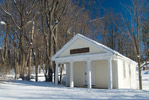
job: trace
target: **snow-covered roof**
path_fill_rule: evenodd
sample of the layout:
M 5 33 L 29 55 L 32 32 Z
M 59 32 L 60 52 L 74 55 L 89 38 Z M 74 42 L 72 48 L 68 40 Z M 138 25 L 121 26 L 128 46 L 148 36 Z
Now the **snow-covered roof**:
M 68 42 L 51 58 L 53 59 L 57 57 L 58 57 L 59 53 L 60 54 L 69 46 L 76 40 L 79 38 L 85 40 L 86 40 L 92 44 L 104 49 L 105 50 L 119 56 L 125 59 L 133 61 L 135 64 L 136 62 L 127 57 L 126 57 L 118 52 L 114 50 L 113 50 L 110 48 L 100 43 L 85 36 L 80 34 L 75 35 L 69 42 Z

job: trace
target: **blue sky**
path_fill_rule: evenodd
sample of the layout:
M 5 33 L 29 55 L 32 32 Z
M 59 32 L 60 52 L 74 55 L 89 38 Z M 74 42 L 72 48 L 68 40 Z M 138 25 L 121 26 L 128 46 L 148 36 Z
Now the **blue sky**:
M 122 8 L 123 10 L 123 6 L 120 4 L 127 4 L 127 5 L 131 4 L 130 0 L 104 0 L 103 5 L 105 8 L 112 8 L 117 12 L 123 12 Z
M 128 16 L 130 15 L 126 12 L 124 11 L 126 11 L 123 5 L 131 5 L 131 1 L 129 0 L 103 0 L 101 3 L 101 4 L 104 9 L 99 10 L 101 11 L 95 10 L 96 8 L 92 10 L 92 18 L 99 17 L 95 15 L 99 12 L 100 12 L 100 16 L 103 16 L 108 10 L 110 13 L 111 10 L 115 12 L 116 13 L 120 13 L 124 15 L 124 13 L 127 17 Z M 97 2 L 96 6 L 95 4 L 94 7 L 98 7 L 99 6 Z M 95 0 L 96 2 L 99 0 Z

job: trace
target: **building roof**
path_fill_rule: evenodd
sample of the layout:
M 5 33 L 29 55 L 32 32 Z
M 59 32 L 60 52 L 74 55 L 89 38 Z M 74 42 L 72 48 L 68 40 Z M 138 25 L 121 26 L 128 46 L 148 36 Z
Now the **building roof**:
M 60 54 L 68 47 L 76 40 L 79 38 L 84 40 L 88 40 L 86 41 L 89 42 L 94 45 L 98 46 L 98 47 L 103 49 L 114 54 L 115 55 L 119 56 L 127 60 L 131 60 L 132 62 L 136 63 L 136 62 L 127 57 L 126 57 L 118 52 L 114 50 L 113 50 L 110 48 L 102 44 L 87 37 L 80 34 L 75 35 L 69 42 L 68 42 L 51 58 L 53 59 L 57 57 L 58 57 L 59 53 Z

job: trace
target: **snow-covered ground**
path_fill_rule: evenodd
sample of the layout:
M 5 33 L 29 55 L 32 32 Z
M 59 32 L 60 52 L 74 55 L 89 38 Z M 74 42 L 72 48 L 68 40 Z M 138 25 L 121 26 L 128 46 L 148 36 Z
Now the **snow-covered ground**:
M 149 92 L 149 70 L 147 71 L 142 71 L 142 78 L 143 90 L 148 90 Z M 139 82 L 138 81 L 138 83 L 139 83 Z
M 123 90 L 119 90 L 113 89 L 114 90 L 102 89 L 96 89 L 78 88 L 71 88 L 60 85 L 57 86 L 52 83 L 46 82 L 37 82 L 19 81 L 5 82 L 0 84 L 0 100 L 39 100 L 90 100 L 109 99 L 115 99 L 119 100 L 126 99 L 133 99 L 140 100 L 144 99 L 149 100 L 149 71 L 145 71 L 142 73 L 143 77 L 143 90 L 126 90 L 128 89 Z

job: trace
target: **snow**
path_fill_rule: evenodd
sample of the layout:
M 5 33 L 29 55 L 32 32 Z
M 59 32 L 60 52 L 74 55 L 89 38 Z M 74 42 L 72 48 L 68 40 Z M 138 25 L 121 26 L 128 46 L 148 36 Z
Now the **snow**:
M 6 22 L 2 21 L 0 21 L 1 26 L 2 25 L 6 25 Z
M 144 99 L 148 100 L 149 98 L 149 71 L 144 71 L 142 72 L 143 78 L 142 77 L 143 83 L 143 90 L 122 89 L 116 90 L 118 89 L 111 89 L 113 90 L 105 89 L 96 89 L 78 88 L 72 88 L 66 87 L 62 85 L 56 85 L 53 83 L 45 82 L 41 82 L 41 80 L 39 78 L 40 82 L 36 82 L 30 81 L 32 82 L 26 81 L 17 80 L 15 81 L 8 81 L 1 83 L 0 84 L 0 100 L 40 100 L 93 100 L 106 99 L 110 100 L 115 99 L 121 100 L 128 99 L 135 99 L 140 100 Z M 41 79 L 43 78 L 41 77 L 40 77 Z M 38 75 L 41 76 L 43 75 Z
M 95 89 L 77 88 L 71 89 L 73 88 L 69 88 L 62 86 L 57 86 L 52 83 L 44 82 L 37 82 L 19 81 L 16 81 L 12 82 L 6 82 L 0 85 L 0 100 L 27 100 L 25 99 L 34 100 L 36 99 L 41 100 L 54 100 L 52 99 L 59 100 L 67 100 L 65 99 L 74 100 L 90 100 L 107 99 L 145 99 L 149 98 L 149 91 L 142 90 L 144 91 L 136 90 L 113 90 Z
M 149 90 L 149 70 L 145 71 L 142 71 L 142 78 L 143 90 Z

